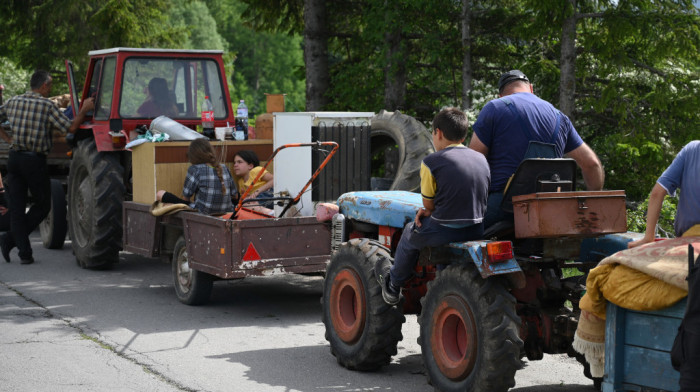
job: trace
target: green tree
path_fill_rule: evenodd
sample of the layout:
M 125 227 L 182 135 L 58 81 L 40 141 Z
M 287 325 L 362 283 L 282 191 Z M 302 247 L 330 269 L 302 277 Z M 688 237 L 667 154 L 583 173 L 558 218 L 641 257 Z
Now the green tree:
M 64 59 L 72 59 L 80 70 L 87 63 L 87 51 L 117 46 L 150 47 L 161 47 L 174 45 L 173 37 L 180 37 L 168 27 L 165 11 L 170 3 L 164 0 L 55 0 L 51 1 L 35 0 L 7 0 L 0 3 L 0 22 L 3 27 L 3 38 L 0 42 L 0 52 L 24 69 L 45 69 L 53 73 L 57 92 L 61 86 L 61 82 L 65 83 Z
M 3 101 L 15 95 L 19 95 L 29 90 L 29 81 L 31 73 L 18 67 L 10 60 L 4 57 L 0 57 L 0 84 L 4 85 L 5 88 L 3 92 Z
M 174 0 L 168 13 L 168 17 L 170 24 L 177 32 L 183 36 L 180 40 L 180 48 L 191 49 L 206 49 L 221 50 L 228 49 L 227 44 L 222 36 L 217 32 L 217 23 L 212 16 L 206 2 L 195 0 Z
M 251 116 L 266 112 L 266 102 L 265 93 L 274 94 L 286 94 L 287 110 L 301 111 L 305 109 L 304 70 L 303 53 L 301 45 L 302 39 L 300 34 L 283 32 L 272 27 L 258 31 L 264 24 L 262 19 L 256 19 L 256 14 L 245 1 L 229 1 L 211 0 L 207 3 L 217 25 L 217 30 L 228 44 L 228 61 L 227 72 L 230 78 L 231 95 L 235 105 L 238 99 L 245 99 Z M 274 13 L 275 17 L 282 17 L 289 7 L 286 5 Z

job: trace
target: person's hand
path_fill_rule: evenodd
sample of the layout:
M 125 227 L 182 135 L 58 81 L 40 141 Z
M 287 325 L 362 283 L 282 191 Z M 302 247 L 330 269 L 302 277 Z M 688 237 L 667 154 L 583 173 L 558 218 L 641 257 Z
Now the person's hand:
M 91 97 L 84 100 L 82 105 L 80 109 L 80 112 L 84 114 L 85 113 L 94 109 L 95 105 L 95 98 Z
M 654 241 L 654 239 L 653 238 L 649 239 L 645 237 L 641 239 L 636 241 L 632 241 L 628 243 L 628 249 L 630 249 L 649 243 Z
M 5 206 L 1 206 L 0 204 L 0 215 L 4 215 L 9 211 Z
M 431 215 L 431 211 L 428 210 L 424 208 L 420 208 L 418 211 L 414 220 L 415 224 L 417 227 L 421 227 L 422 225 L 421 221 L 419 220 L 423 217 L 428 217 Z

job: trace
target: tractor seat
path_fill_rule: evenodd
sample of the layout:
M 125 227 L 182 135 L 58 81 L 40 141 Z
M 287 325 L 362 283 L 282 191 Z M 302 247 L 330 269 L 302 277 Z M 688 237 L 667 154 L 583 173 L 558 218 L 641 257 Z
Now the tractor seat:
M 573 159 L 567 158 L 541 159 L 543 158 L 533 158 L 523 160 L 510 180 L 506 187 L 501 205 L 501 209 L 505 212 L 513 214 L 512 197 L 534 193 L 543 192 L 562 192 L 573 191 L 576 172 L 576 163 Z

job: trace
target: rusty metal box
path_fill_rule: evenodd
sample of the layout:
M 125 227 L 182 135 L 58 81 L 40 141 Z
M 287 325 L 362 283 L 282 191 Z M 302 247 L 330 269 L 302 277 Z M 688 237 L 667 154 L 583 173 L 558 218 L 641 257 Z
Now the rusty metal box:
M 571 236 L 586 237 L 610 233 L 626 232 L 626 216 L 625 195 L 624 191 L 581 191 L 577 192 L 553 192 L 528 194 L 513 197 L 513 204 L 516 238 L 545 238 Z

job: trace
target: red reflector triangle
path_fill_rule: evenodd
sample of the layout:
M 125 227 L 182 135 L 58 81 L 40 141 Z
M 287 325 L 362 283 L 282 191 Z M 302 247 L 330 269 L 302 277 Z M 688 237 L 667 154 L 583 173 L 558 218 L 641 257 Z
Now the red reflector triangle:
M 261 258 L 259 254 L 251 242 L 249 245 L 243 257 L 243 261 L 249 261 L 260 260 Z

